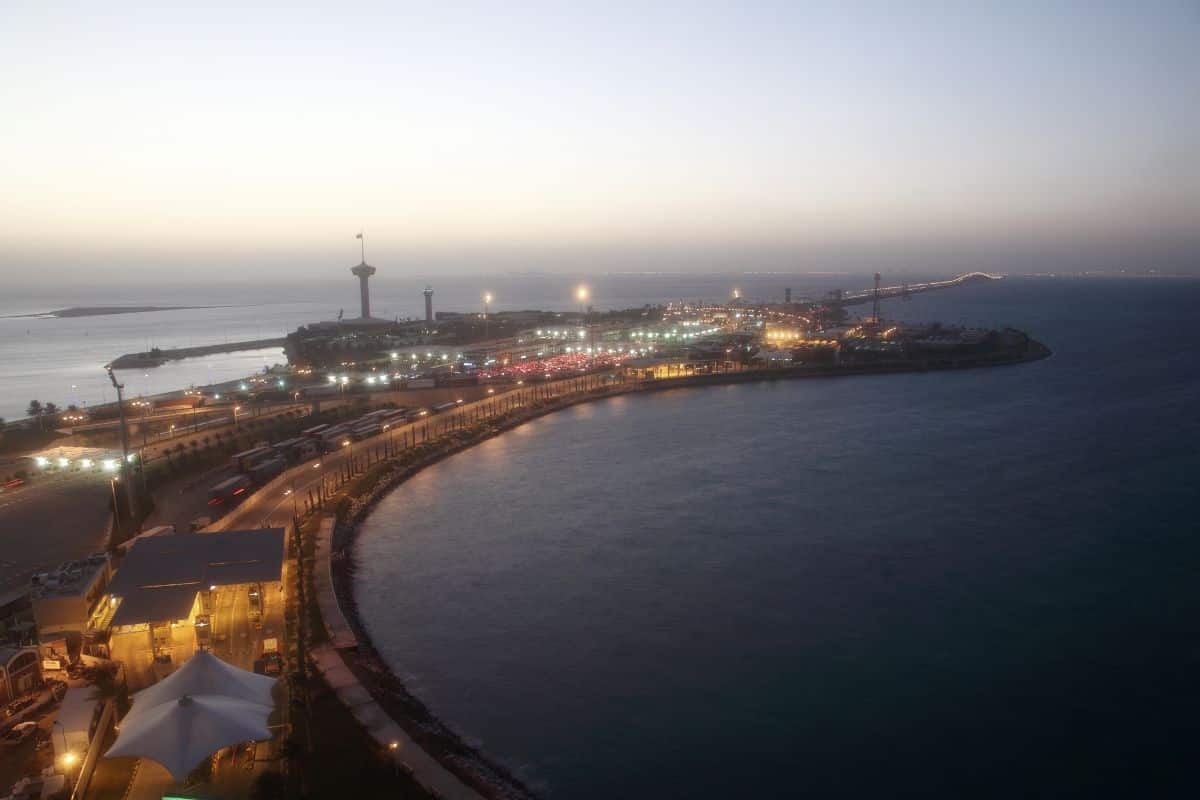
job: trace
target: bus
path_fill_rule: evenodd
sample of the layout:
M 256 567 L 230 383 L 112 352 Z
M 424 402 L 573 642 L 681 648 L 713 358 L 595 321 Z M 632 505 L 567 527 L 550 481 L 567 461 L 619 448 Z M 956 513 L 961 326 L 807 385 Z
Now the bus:
M 246 495 L 252 488 L 252 483 L 249 476 L 242 474 L 230 478 L 217 484 L 210 489 L 208 504 L 214 506 L 229 504 L 236 502 Z
M 251 469 L 250 474 L 256 484 L 262 485 L 268 482 L 273 478 L 283 473 L 287 465 L 285 458 L 277 457 L 260 463 Z
M 246 472 L 262 461 L 270 458 L 274 455 L 272 448 L 268 446 L 259 446 L 249 450 L 243 451 L 232 456 L 231 463 L 234 469 L 240 472 Z

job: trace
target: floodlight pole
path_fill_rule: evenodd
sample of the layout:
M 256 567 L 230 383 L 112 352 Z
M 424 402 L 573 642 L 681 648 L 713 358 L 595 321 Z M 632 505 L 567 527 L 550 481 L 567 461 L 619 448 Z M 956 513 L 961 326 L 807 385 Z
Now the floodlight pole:
M 120 473 L 124 479 L 124 490 L 131 519 L 136 517 L 134 506 L 134 500 L 132 492 L 132 483 L 129 479 L 129 448 L 128 433 L 122 391 L 124 387 L 124 383 L 119 383 L 115 377 L 111 363 L 105 367 L 109 378 L 116 391 L 119 416 L 119 423 L 121 435 L 122 453 L 121 468 Z

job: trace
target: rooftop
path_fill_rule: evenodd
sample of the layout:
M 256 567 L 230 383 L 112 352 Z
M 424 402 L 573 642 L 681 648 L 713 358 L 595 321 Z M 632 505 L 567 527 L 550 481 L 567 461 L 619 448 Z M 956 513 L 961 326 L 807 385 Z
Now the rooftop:
M 107 569 L 109 558 L 106 553 L 97 553 L 82 559 L 61 563 L 55 570 L 34 575 L 32 579 L 32 594 L 35 599 L 44 599 L 58 597 L 68 597 L 81 594 L 87 591 L 99 575 Z
M 121 599 L 111 624 L 118 625 L 186 618 L 197 592 L 214 585 L 229 585 L 281 581 L 284 552 L 284 531 L 281 527 L 255 530 L 212 533 L 193 533 L 151 537 L 137 541 L 123 560 L 109 587 L 109 593 Z

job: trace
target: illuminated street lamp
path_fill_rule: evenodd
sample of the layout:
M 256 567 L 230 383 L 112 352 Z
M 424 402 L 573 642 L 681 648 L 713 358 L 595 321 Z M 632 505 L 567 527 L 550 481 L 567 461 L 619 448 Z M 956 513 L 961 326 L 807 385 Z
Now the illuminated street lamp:
M 485 324 L 485 341 L 488 337 L 489 305 L 493 299 L 491 292 L 485 292 L 483 296 L 483 317 Z

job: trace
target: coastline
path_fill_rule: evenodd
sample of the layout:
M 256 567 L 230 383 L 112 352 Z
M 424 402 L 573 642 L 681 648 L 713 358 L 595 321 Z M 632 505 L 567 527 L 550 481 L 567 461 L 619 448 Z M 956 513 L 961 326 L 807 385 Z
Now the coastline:
M 614 384 L 557 397 L 512 411 L 500 418 L 486 421 L 469 431 L 457 431 L 421 447 L 425 449 L 405 464 L 392 460 L 379 463 L 377 475 L 369 471 L 359 479 L 367 483 L 356 496 L 348 496 L 338 505 L 332 541 L 332 592 L 357 640 L 357 648 L 343 653 L 343 660 L 372 696 L 396 722 L 440 762 L 483 795 L 490 798 L 532 798 L 538 796 L 512 772 L 441 721 L 420 699 L 412 695 L 377 651 L 362 619 L 355 599 L 356 545 L 363 521 L 385 495 L 424 468 L 535 419 L 586 402 L 637 392 L 776 380 L 967 369 L 1021 364 L 1048 358 L 1053 351 L 1031 338 L 1023 352 L 990 357 L 950 358 L 915 362 L 868 364 L 839 367 L 806 367 L 756 370 Z

